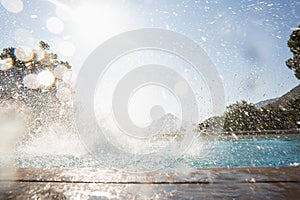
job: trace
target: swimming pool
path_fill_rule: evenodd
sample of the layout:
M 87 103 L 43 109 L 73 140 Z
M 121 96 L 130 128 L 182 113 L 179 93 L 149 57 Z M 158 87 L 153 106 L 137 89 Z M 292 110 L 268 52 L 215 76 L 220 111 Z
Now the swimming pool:
M 64 153 L 52 153 L 42 152 L 36 155 L 31 152 L 21 153 L 17 154 L 15 165 L 16 167 L 43 168 L 98 168 L 105 169 L 114 168 L 111 163 L 123 170 L 130 165 L 131 169 L 140 167 L 152 169 L 158 166 L 165 169 L 183 168 L 224 168 L 247 167 L 291 166 L 300 166 L 300 134 L 288 134 L 286 135 L 254 136 L 241 137 L 237 140 L 221 138 L 217 139 L 199 139 L 189 150 L 178 157 L 164 157 L 164 159 L 150 158 L 144 163 L 138 160 L 123 160 L 119 158 L 114 158 L 114 154 L 108 154 L 103 156 L 104 160 L 96 159 L 91 155 L 86 152 L 81 154 L 76 154 L 68 152 Z M 74 150 L 79 148 L 73 146 Z M 57 151 L 61 150 L 57 146 Z M 70 144 L 63 144 L 68 145 L 70 150 Z
M 300 161 L 300 135 L 288 135 L 286 136 L 278 136 L 268 137 L 241 139 L 235 141 L 229 140 L 217 141 L 213 146 L 210 154 L 209 152 L 204 159 L 199 160 L 195 160 L 189 159 L 190 164 L 194 167 L 200 168 L 213 167 L 254 167 L 277 166 L 298 166 Z

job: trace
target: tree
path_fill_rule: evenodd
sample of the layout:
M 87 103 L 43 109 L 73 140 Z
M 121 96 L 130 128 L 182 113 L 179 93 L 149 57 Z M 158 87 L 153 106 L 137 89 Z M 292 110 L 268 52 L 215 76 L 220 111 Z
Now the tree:
M 72 89 L 71 83 L 64 79 L 64 75 L 70 72 L 71 67 L 68 62 L 65 62 L 58 60 L 57 55 L 51 52 L 50 51 L 50 46 L 41 40 L 39 49 L 31 49 L 27 50 L 23 48 L 5 48 L 0 55 L 0 109 L 5 109 L 9 104 L 22 105 L 22 108 L 26 108 L 30 114 L 31 121 L 30 119 L 29 132 L 37 132 L 40 127 L 50 125 L 56 122 L 63 122 L 64 125 L 68 124 L 68 127 L 71 123 L 71 117 L 72 113 L 71 108 L 71 101 L 64 99 L 68 94 L 70 96 Z M 39 76 L 40 72 L 46 72 L 46 76 L 40 76 L 47 82 L 39 82 Z M 70 93 L 64 93 L 69 90 Z M 50 82 L 46 80 L 48 77 Z
M 223 132 L 224 118 L 223 116 L 213 116 L 215 117 L 211 117 L 202 122 L 203 123 L 198 124 L 197 130 L 200 132 L 214 133 Z
M 286 62 L 286 64 L 290 69 L 294 71 L 295 75 L 299 80 L 300 78 L 300 26 L 299 24 L 298 28 L 291 33 L 290 38 L 287 43 L 289 48 L 293 55 L 293 58 L 289 58 Z
M 202 132 L 213 133 L 219 132 L 223 130 L 228 131 L 237 131 L 235 132 L 244 131 L 254 131 L 277 130 L 292 130 L 300 127 L 300 97 L 298 96 L 287 102 L 286 106 L 282 107 L 275 106 L 270 104 L 264 107 L 260 108 L 256 108 L 254 104 L 248 103 L 245 101 L 237 102 L 228 106 L 227 106 L 225 114 L 221 116 L 212 117 L 199 124 L 198 125 L 198 131 Z
M 295 123 L 293 123 L 291 122 L 289 113 L 287 110 L 280 107 L 276 107 L 268 105 L 266 107 L 262 107 L 259 111 L 260 112 L 259 115 L 260 127 L 259 125 L 260 130 L 284 130 L 291 129 L 295 128 Z
M 250 103 L 250 104 L 245 101 L 241 101 L 234 104 L 229 105 L 226 110 L 225 114 L 224 129 L 227 131 L 254 131 L 259 130 L 259 126 L 258 125 L 260 121 L 259 120 L 258 115 L 259 117 L 259 112 L 254 105 Z
M 300 127 L 300 96 L 299 96 L 295 98 L 290 100 L 287 105 L 286 107 L 286 111 L 288 114 L 288 120 L 294 128 Z
M 268 105 L 259 109 L 258 109 L 252 104 L 250 104 L 245 101 L 238 102 L 227 107 L 225 114 L 224 129 L 227 131 L 253 131 L 276 130 L 288 130 L 297 128 L 297 125 L 299 128 L 300 116 L 300 99 L 298 96 L 297 98 L 290 100 L 285 108 Z

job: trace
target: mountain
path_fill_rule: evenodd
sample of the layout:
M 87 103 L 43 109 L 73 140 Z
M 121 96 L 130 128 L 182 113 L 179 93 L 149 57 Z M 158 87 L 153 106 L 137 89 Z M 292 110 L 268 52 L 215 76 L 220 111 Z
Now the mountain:
M 180 130 L 181 121 L 179 118 L 172 114 L 168 113 L 162 116 L 162 117 L 158 119 L 153 121 L 149 127 L 150 130 L 159 130 L 159 133 L 167 133 L 178 132 L 179 128 Z
M 285 94 L 280 97 L 274 102 L 273 102 L 268 105 L 275 107 L 282 107 L 286 106 L 287 103 L 291 100 L 297 97 L 300 97 L 300 83 L 299 85 L 295 87 Z
M 300 96 L 300 83 L 299 85 L 295 87 L 288 92 L 283 95 L 280 97 L 264 100 L 257 103 L 254 105 L 258 108 L 264 107 L 268 105 L 275 107 L 282 107 L 286 106 L 286 105 L 290 100 Z
M 172 114 L 168 113 L 158 119 L 153 121 L 151 125 L 149 126 L 149 130 L 159 130 L 152 137 L 153 140 L 181 140 L 187 131 L 191 132 L 193 127 L 190 123 L 186 121 L 182 121 L 177 117 Z
M 276 97 L 278 98 L 274 98 L 261 101 L 255 104 L 254 104 L 256 108 L 259 108 L 267 106 L 267 105 L 272 103 L 278 100 L 280 98 Z

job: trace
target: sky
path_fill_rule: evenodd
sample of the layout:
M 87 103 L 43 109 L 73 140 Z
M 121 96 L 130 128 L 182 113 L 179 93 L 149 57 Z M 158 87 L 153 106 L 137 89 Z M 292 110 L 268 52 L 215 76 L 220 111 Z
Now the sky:
M 188 0 L 112 0 L 108 1 L 98 0 L 1 0 L 0 9 L 0 25 L 1 29 L 0 48 L 22 46 L 37 47 L 40 40 L 49 43 L 52 51 L 56 52 L 61 60 L 67 60 L 73 66 L 75 78 L 83 63 L 89 54 L 99 45 L 111 37 L 127 31 L 149 27 L 161 28 L 175 31 L 184 35 L 198 43 L 200 47 L 204 49 L 216 67 L 223 81 L 225 92 L 226 105 L 243 99 L 255 103 L 259 101 L 280 96 L 299 84 L 299 80 L 294 77 L 293 72 L 286 67 L 285 61 L 292 56 L 287 46 L 287 42 L 292 29 L 298 26 L 300 22 L 300 2 L 296 0 L 270 0 L 266 1 L 250 0 L 198 0 L 194 1 Z M 155 89 L 148 88 L 148 94 L 151 90 L 155 93 Z M 201 87 L 192 84 L 196 89 Z M 164 59 L 156 59 L 157 63 Z M 167 65 L 173 61 L 166 61 Z

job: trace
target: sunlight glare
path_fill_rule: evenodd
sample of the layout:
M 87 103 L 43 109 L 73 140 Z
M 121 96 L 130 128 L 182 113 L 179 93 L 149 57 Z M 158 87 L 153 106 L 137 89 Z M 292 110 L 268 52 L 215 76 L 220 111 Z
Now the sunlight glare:
M 60 64 L 58 65 L 54 68 L 53 72 L 56 78 L 61 79 L 63 79 L 63 76 L 66 71 L 68 71 L 68 69 L 64 64 Z
M 59 18 L 55 17 L 51 17 L 47 20 L 46 25 L 47 29 L 52 33 L 55 34 L 59 34 L 63 32 L 64 30 L 64 24 Z
M 0 59 L 0 70 L 2 71 L 6 71 L 12 68 L 13 66 L 13 62 L 12 58 L 6 58 L 4 59 Z
M 24 62 L 28 62 L 32 60 L 34 57 L 34 53 L 32 49 L 31 48 L 23 47 L 18 47 L 20 48 L 16 48 L 14 51 L 15 56 L 20 60 Z
M 48 87 L 54 84 L 55 80 L 55 75 L 54 77 L 53 73 L 48 70 L 44 70 L 40 72 L 37 76 L 37 81 L 42 85 L 46 87 Z
M 29 74 L 24 76 L 23 77 L 23 82 L 24 86 L 30 89 L 38 89 L 40 85 L 38 81 L 37 80 L 37 75 L 35 74 Z
M 110 37 L 114 34 L 119 33 L 129 22 L 127 14 L 116 6 L 111 4 L 107 5 L 103 4 L 98 4 L 89 2 L 82 2 L 82 4 L 71 10 L 70 15 L 71 22 L 73 26 L 74 32 L 76 34 L 76 38 L 92 44 L 98 43 Z
M 45 58 L 45 54 L 44 50 L 40 49 L 34 49 L 33 52 L 34 52 L 34 56 L 35 60 L 40 61 L 44 59 Z
M 2 0 L 1 3 L 4 8 L 9 12 L 14 13 L 18 13 L 22 12 L 24 5 L 23 6 L 23 1 L 21 0 Z

